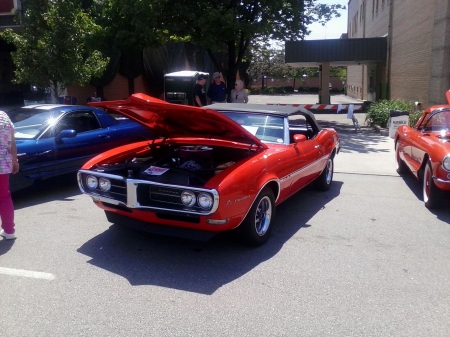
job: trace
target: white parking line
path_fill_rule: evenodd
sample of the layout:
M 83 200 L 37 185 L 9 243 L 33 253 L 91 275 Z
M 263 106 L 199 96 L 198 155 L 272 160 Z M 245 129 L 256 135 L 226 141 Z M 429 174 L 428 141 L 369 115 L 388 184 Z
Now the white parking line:
M 24 270 L 20 269 L 16 269 L 0 267 L 0 274 L 1 274 L 26 277 L 33 278 L 50 280 L 54 280 L 55 276 L 51 273 L 39 272 Z

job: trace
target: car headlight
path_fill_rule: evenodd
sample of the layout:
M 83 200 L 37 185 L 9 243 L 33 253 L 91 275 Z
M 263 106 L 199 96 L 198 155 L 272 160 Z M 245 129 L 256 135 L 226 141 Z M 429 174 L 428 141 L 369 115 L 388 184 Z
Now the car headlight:
M 109 179 L 102 177 L 99 180 L 99 187 L 102 191 L 106 192 L 110 190 L 111 188 L 111 183 Z
M 443 168 L 447 171 L 450 171 L 450 155 L 448 155 L 443 159 L 442 164 Z
M 203 192 L 198 195 L 197 200 L 200 207 L 204 209 L 209 209 L 211 208 L 213 203 L 213 199 L 211 195 L 207 193 L 203 193 Z
M 181 194 L 181 202 L 186 206 L 190 207 L 194 206 L 196 202 L 196 198 L 195 194 L 191 191 L 183 191 Z
M 98 181 L 96 177 L 91 175 L 88 175 L 86 178 L 86 185 L 91 189 L 96 189 L 98 185 Z

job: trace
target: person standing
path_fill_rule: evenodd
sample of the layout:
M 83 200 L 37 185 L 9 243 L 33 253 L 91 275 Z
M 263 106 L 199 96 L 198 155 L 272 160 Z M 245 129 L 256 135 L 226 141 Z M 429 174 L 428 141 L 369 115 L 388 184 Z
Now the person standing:
M 207 76 L 205 75 L 200 74 L 197 78 L 193 93 L 194 99 L 194 105 L 197 106 L 201 107 L 207 105 L 207 100 L 205 91 L 204 86 L 205 85 Z
M 248 101 L 248 96 L 246 91 L 243 87 L 243 83 L 240 79 L 235 81 L 235 86 L 233 90 L 231 90 L 231 102 L 234 103 L 247 103 Z
M 9 117 L 4 111 L 0 111 L 0 209 L 1 227 L 0 236 L 3 236 L 6 240 L 15 239 L 14 208 L 9 187 L 9 177 L 10 173 L 16 174 L 19 170 L 19 164 L 17 158 L 17 151 L 14 133 L 14 127 Z
M 207 92 L 207 97 L 211 104 L 218 103 L 225 103 L 226 101 L 226 94 L 227 90 L 224 82 L 222 80 L 221 82 L 221 77 L 219 72 L 215 72 L 213 75 L 213 81 L 210 85 Z

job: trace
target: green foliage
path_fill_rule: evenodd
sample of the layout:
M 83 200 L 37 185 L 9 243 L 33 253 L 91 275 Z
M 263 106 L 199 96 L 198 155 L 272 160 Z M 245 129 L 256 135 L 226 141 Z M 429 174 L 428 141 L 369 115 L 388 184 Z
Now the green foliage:
M 16 47 L 16 51 L 12 53 L 12 58 L 16 68 L 14 82 L 19 83 L 29 83 L 42 88 L 50 87 L 54 97 L 59 95 L 61 91 L 69 85 L 76 84 L 82 85 L 89 82 L 92 76 L 101 76 L 109 60 L 103 57 L 102 53 L 94 48 L 95 42 L 93 38 L 101 29 L 92 20 L 82 7 L 81 1 L 28 0 L 25 12 L 23 16 L 22 30 L 21 34 L 17 34 L 10 30 L 3 31 L 2 36 L 7 42 L 11 43 Z
M 371 104 L 368 108 L 366 112 L 366 123 L 372 126 L 377 125 L 384 128 L 387 127 L 388 122 L 391 110 L 403 110 L 408 111 L 411 119 L 411 114 L 415 119 L 415 105 L 413 101 L 401 100 L 382 100 Z
M 415 111 L 409 114 L 409 124 L 412 128 L 416 124 L 420 117 L 423 113 L 423 111 Z
M 290 94 L 294 92 L 294 91 L 293 87 L 289 86 L 266 86 L 263 88 L 260 86 L 253 86 L 248 89 L 248 93 L 251 94 L 258 95 L 256 94 L 267 95 L 281 95 Z
M 284 47 L 275 47 L 272 45 L 259 44 L 261 45 L 254 45 L 250 48 L 249 53 L 250 66 L 248 72 L 250 79 L 260 79 L 264 76 L 276 79 L 298 79 L 319 77 L 319 67 L 310 67 L 294 68 L 285 63 L 285 52 Z M 346 80 L 346 67 L 330 67 L 330 71 L 329 76 L 338 78 L 342 80 Z
M 236 74 L 244 60 L 249 46 L 257 41 L 264 42 L 271 40 L 285 41 L 303 39 L 309 32 L 306 27 L 316 21 L 323 23 L 334 17 L 340 16 L 338 10 L 345 7 L 338 5 L 327 5 L 317 4 L 317 0 L 242 0 L 238 1 L 222 0 L 197 0 L 193 1 L 181 0 L 94 0 L 95 15 L 99 23 L 108 28 L 106 36 L 108 40 L 116 41 L 122 52 L 136 48 L 151 47 L 165 41 L 184 41 L 194 43 L 207 51 L 216 69 L 224 74 L 230 87 L 233 82 Z M 274 69 L 279 75 L 283 71 Z

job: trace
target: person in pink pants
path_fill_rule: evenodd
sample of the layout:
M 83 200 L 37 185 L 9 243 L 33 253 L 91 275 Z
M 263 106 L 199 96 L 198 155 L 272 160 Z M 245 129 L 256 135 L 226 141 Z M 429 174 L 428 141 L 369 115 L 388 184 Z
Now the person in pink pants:
M 10 119 L 6 113 L 0 110 L 0 211 L 1 225 L 0 236 L 2 236 L 6 239 L 15 239 L 14 208 L 9 187 L 9 176 L 12 172 L 14 174 L 19 171 L 19 164 L 17 158 L 17 151 L 14 134 L 14 127 Z

